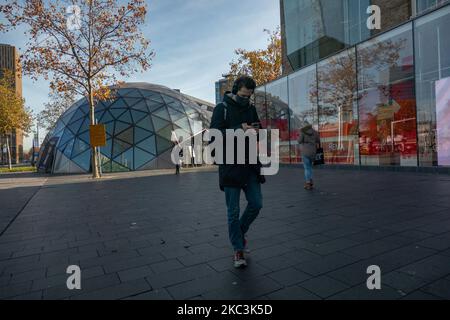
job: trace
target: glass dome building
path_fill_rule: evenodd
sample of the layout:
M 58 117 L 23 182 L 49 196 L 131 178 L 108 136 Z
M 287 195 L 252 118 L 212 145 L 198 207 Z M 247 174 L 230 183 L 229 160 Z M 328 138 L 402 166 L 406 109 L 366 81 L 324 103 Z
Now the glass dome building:
M 185 136 L 194 136 L 209 126 L 214 105 L 163 86 L 145 83 L 128 83 L 114 89 L 114 94 L 111 100 L 98 102 L 95 108 L 95 116 L 98 123 L 106 126 L 107 145 L 100 148 L 100 160 L 102 172 L 114 172 L 170 168 L 174 167 L 170 156 L 173 145 L 172 132 L 176 129 L 184 130 Z M 83 98 L 70 107 L 59 119 L 52 130 L 48 133 L 42 146 L 38 164 L 40 170 L 55 173 L 86 173 L 91 171 L 91 151 L 89 143 L 89 108 L 87 100 Z

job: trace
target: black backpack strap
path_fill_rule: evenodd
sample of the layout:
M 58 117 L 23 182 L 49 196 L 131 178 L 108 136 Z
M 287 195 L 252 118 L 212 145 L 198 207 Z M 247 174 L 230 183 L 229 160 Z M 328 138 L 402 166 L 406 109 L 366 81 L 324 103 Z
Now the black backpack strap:
M 227 121 L 228 105 L 224 100 L 222 103 L 224 106 L 224 118 L 225 122 Z

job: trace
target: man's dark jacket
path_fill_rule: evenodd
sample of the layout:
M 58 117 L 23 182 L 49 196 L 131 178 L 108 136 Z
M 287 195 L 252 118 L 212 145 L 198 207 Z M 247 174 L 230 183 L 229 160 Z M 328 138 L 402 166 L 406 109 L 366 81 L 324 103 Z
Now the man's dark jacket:
M 243 129 L 241 124 L 246 123 L 250 125 L 253 123 L 260 122 L 255 106 L 250 104 L 244 107 L 238 104 L 231 96 L 231 92 L 226 92 L 223 99 L 227 106 L 225 107 L 224 103 L 219 103 L 214 110 L 211 122 L 211 129 L 217 129 L 222 131 L 224 144 L 225 146 L 225 134 L 227 129 L 235 129 L 233 130 Z M 261 166 L 258 164 L 248 164 L 248 150 L 246 150 L 246 164 L 219 164 L 219 182 L 220 188 L 223 192 L 224 187 L 242 188 L 246 186 L 250 177 L 252 170 L 258 177 L 260 182 L 263 183 L 265 178 L 260 175 L 260 170 Z M 237 155 L 236 144 L 235 146 L 235 160 Z M 224 147 L 224 159 L 226 151 Z

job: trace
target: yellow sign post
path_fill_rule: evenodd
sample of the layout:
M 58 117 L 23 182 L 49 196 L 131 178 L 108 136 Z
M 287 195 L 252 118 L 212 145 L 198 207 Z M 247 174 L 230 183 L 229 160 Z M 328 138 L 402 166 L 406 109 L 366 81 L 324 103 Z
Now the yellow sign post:
M 90 125 L 90 141 L 91 147 L 99 147 L 106 146 L 106 129 L 104 124 L 99 124 L 95 125 Z

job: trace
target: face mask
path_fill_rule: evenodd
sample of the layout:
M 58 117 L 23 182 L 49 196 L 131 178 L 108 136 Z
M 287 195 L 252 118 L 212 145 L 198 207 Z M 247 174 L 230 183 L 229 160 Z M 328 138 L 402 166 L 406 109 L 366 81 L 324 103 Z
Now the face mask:
M 246 98 L 245 96 L 245 98 L 238 95 L 236 95 L 236 102 L 241 106 L 247 106 L 249 104 L 250 100 L 250 98 Z

